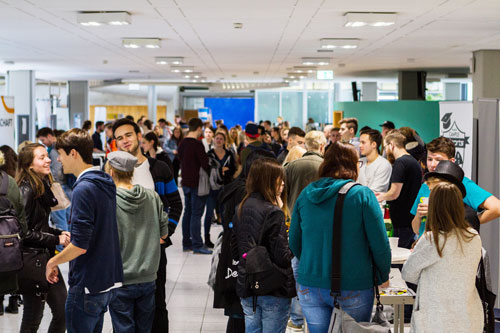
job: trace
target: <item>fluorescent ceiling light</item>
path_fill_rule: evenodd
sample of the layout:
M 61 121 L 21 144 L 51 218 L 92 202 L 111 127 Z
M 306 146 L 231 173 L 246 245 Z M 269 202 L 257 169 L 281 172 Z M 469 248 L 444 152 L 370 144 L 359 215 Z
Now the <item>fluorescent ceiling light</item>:
M 171 71 L 175 73 L 191 73 L 194 71 L 194 67 L 192 66 L 171 66 Z
M 326 58 L 308 57 L 303 57 L 302 60 L 302 64 L 305 65 L 316 65 L 320 66 L 329 65 L 330 63 L 330 58 Z
M 359 39 L 352 38 L 348 39 L 332 38 L 322 38 L 321 40 L 320 38 L 321 48 L 324 49 L 332 49 L 337 48 L 348 49 L 352 49 L 357 48 L 359 43 Z
M 190 73 L 187 73 L 183 75 L 184 78 L 189 79 L 191 78 L 198 79 L 202 77 L 202 73 L 200 72 L 194 72 Z
M 77 23 L 86 26 L 114 25 L 116 26 L 121 25 L 127 25 L 131 24 L 131 16 L 128 12 L 124 11 L 119 11 L 117 12 L 83 12 L 77 13 Z
M 316 72 L 317 68 L 318 67 L 312 66 L 295 66 L 292 68 L 293 72 L 300 73 L 312 73 Z
M 156 64 L 161 65 L 179 65 L 183 64 L 184 58 L 182 57 L 155 57 L 155 60 Z
M 345 27 L 361 27 L 369 25 L 375 27 L 383 27 L 392 25 L 396 23 L 397 13 L 375 12 L 349 12 L 345 14 Z
M 122 45 L 127 48 L 140 48 L 142 47 L 154 49 L 152 48 L 160 48 L 161 46 L 161 40 L 158 38 L 125 38 L 123 39 L 122 40 Z

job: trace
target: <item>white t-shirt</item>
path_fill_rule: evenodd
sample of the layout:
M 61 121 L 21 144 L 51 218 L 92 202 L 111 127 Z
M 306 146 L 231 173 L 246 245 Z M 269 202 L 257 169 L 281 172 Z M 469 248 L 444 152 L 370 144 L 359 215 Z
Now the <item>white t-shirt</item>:
M 153 179 L 150 170 L 150 165 L 148 160 L 146 159 L 143 163 L 138 166 L 136 166 L 133 174 L 132 183 L 134 185 L 140 185 L 147 189 L 151 189 L 154 190 L 155 188 Z
M 358 179 L 359 183 L 370 188 L 374 192 L 387 192 L 389 187 L 390 180 L 392 171 L 392 167 L 390 163 L 384 158 L 382 156 L 378 156 L 377 159 L 368 165 L 366 156 L 360 159 L 361 163 Z

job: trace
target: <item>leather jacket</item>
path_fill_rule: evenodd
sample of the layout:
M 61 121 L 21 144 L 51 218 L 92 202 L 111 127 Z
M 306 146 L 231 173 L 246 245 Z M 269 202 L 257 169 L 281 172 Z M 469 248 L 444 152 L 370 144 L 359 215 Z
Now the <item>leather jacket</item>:
M 26 249 L 30 248 L 39 249 L 49 249 L 51 253 L 57 244 L 59 245 L 59 236 L 62 232 L 62 230 L 50 227 L 48 222 L 51 210 L 51 207 L 57 205 L 57 200 L 54 196 L 48 184 L 44 181 L 45 191 L 41 197 L 35 198 L 35 193 L 29 181 L 26 179 L 20 183 L 19 187 L 25 208 L 27 227 L 27 232 L 23 240 L 23 247 Z

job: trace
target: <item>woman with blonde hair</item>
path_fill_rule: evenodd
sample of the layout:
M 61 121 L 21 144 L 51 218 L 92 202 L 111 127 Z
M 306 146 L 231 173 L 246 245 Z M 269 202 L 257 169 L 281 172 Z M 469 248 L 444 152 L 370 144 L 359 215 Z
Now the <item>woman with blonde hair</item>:
M 17 180 L 25 208 L 27 224 L 27 232 L 23 240 L 23 253 L 47 253 L 49 257 L 54 256 L 56 245 L 68 245 L 70 241 L 70 233 L 62 230 L 50 227 L 48 222 L 51 208 L 58 203 L 50 188 L 52 181 L 50 167 L 51 161 L 45 147 L 40 144 L 27 144 L 20 152 L 18 158 L 18 169 Z M 65 323 L 65 304 L 67 292 L 62 274 L 58 272 L 59 279 L 57 283 L 49 285 L 47 292 L 23 294 L 24 308 L 20 332 L 36 332 L 42 320 L 45 302 L 50 306 L 53 316 L 49 328 L 49 332 L 64 332 L 66 328 Z
M 298 159 L 302 157 L 307 151 L 305 148 L 299 145 L 297 145 L 292 148 L 287 155 L 283 163 L 283 166 L 285 166 L 289 163 Z
M 418 285 L 417 293 L 411 322 L 412 332 L 482 332 L 484 323 L 482 304 L 475 284 L 477 271 L 481 256 L 481 240 L 477 232 L 466 221 L 464 211 L 463 194 L 457 185 L 447 182 L 442 182 L 435 185 L 431 192 L 429 199 L 429 207 L 424 235 L 420 238 L 408 260 L 403 266 L 402 277 L 407 281 Z

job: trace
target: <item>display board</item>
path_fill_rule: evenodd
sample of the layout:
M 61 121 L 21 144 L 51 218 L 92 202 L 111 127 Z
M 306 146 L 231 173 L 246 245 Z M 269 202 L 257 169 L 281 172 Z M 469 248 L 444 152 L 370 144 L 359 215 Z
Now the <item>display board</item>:
M 8 145 L 14 148 L 15 146 L 15 125 L 14 102 L 14 97 L 0 96 L 1 101 L 0 110 L 0 130 L 2 134 L 1 137 L 1 145 Z
M 440 112 L 440 135 L 450 139 L 455 143 L 456 152 L 455 157 L 456 162 L 463 170 L 466 177 L 471 178 L 472 176 L 473 148 L 473 109 L 472 102 L 439 102 Z
M 212 119 L 215 120 L 223 119 L 225 124 L 229 129 L 239 123 L 243 128 L 247 122 L 254 121 L 254 113 L 255 103 L 254 98 L 205 98 L 204 105 L 212 110 Z
M 57 125 L 56 127 L 57 129 L 66 131 L 70 129 L 69 114 L 69 109 L 67 108 L 55 108 L 56 117 L 57 117 L 56 123 Z

